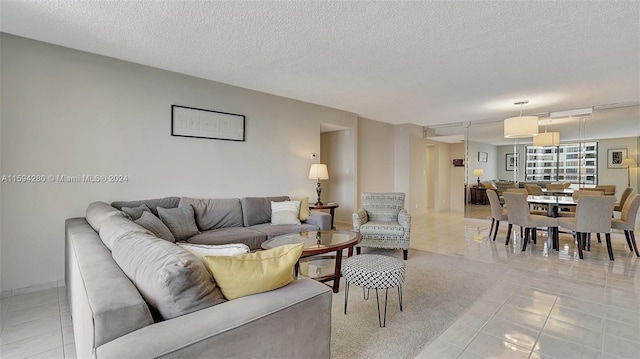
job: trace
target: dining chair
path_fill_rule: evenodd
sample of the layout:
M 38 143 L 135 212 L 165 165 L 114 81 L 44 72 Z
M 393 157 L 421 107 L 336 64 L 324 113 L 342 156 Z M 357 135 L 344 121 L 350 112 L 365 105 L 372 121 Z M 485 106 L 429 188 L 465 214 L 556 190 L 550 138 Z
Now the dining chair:
M 580 197 L 587 196 L 600 196 L 604 193 L 602 191 L 590 190 L 575 190 L 572 195 L 574 202 L 579 203 Z M 576 211 L 576 206 L 560 206 L 558 210 L 558 217 L 575 217 Z
M 565 188 L 563 184 L 561 183 L 551 183 L 546 185 L 546 191 L 548 195 L 552 195 L 554 191 L 555 192 L 564 192 Z
M 508 221 L 508 213 L 501 207 L 500 203 L 499 198 L 496 191 L 492 190 L 487 190 L 487 195 L 489 199 L 490 204 L 492 213 L 492 222 L 489 236 L 494 238 L 491 240 L 495 241 L 497 234 L 499 229 L 500 221 Z M 494 222 L 495 224 L 495 233 L 494 230 Z
M 520 193 L 528 195 L 529 194 L 527 190 L 528 189 L 522 188 L 509 188 L 504 192 L 516 193 Z
M 541 227 L 546 227 L 552 229 L 552 241 L 554 250 L 558 248 L 558 222 L 557 218 L 547 217 L 547 216 L 531 214 L 527 200 L 527 195 L 521 193 L 505 192 L 504 196 L 507 208 L 509 224 L 506 242 L 507 246 L 509 242 L 511 229 L 513 224 L 521 226 L 524 230 L 524 235 L 522 251 L 526 250 L 528 240 L 533 237 L 534 241 L 536 236 L 536 228 Z
M 605 233 L 608 251 L 610 260 L 614 260 L 611 245 L 611 240 L 610 231 L 612 226 L 611 221 L 611 215 L 615 202 L 615 197 L 611 196 L 581 196 L 576 209 L 575 217 L 571 218 L 558 218 L 558 226 L 573 231 L 577 242 L 578 250 L 580 259 L 584 258 L 582 249 L 586 247 L 588 233 Z
M 541 186 L 534 184 L 525 184 L 524 187 L 527 191 L 529 195 L 544 195 L 544 193 Z
M 639 258 L 640 256 L 635 239 L 634 231 L 636 219 L 640 205 L 640 194 L 630 194 L 626 200 L 624 206 L 621 211 L 621 219 L 611 219 L 611 228 L 616 229 L 623 230 L 629 247 L 631 251 L 634 251 Z
M 620 202 L 614 206 L 614 212 L 621 212 L 626 200 L 628 199 L 629 195 L 633 192 L 633 188 L 631 187 L 627 187 L 624 191 L 621 196 Z
M 596 185 L 595 188 L 595 190 L 600 190 L 604 192 L 603 194 L 606 195 L 615 195 L 616 189 L 616 185 Z

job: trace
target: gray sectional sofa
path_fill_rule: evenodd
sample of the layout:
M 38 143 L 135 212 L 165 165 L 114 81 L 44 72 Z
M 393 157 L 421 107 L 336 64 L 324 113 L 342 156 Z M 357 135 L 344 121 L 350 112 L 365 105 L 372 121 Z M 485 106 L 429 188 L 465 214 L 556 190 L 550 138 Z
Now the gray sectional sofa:
M 279 289 L 226 301 L 199 259 L 176 244 L 157 237 L 125 216 L 118 208 L 135 205 L 137 202 L 118 202 L 111 205 L 98 202 L 90 204 L 85 218 L 66 219 L 66 277 L 69 302 L 74 329 L 76 351 L 78 358 L 156 358 L 160 357 L 211 358 L 254 358 L 258 357 L 281 358 L 328 358 L 330 354 L 332 292 L 327 286 L 309 279 L 299 279 Z M 262 240 L 286 230 L 276 225 L 265 228 L 266 207 L 271 198 L 254 198 L 234 201 L 182 199 L 182 204 L 194 207 L 205 204 L 200 212 L 201 223 L 214 223 L 211 228 L 194 237 L 200 243 L 233 243 L 233 232 L 252 248 L 259 247 Z M 180 205 L 181 198 L 166 198 L 141 202 L 157 214 L 157 208 L 172 208 Z M 320 228 L 310 223 L 323 224 L 324 214 L 315 214 L 312 221 L 288 229 L 287 233 L 304 228 Z M 215 211 L 204 210 L 213 203 Z

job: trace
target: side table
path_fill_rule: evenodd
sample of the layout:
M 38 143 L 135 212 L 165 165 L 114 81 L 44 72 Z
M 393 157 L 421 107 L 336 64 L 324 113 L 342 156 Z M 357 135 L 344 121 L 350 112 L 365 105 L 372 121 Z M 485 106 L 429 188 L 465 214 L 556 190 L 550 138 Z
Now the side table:
M 322 205 L 319 205 L 309 204 L 309 209 L 312 210 L 324 210 L 328 209 L 330 214 L 331 214 L 331 229 L 335 229 L 334 222 L 335 214 L 335 208 L 337 208 L 340 206 L 336 203 L 326 203 Z
M 471 204 L 480 204 L 484 205 L 488 204 L 488 198 L 486 194 L 487 188 L 483 187 L 472 187 L 470 188 L 471 200 Z

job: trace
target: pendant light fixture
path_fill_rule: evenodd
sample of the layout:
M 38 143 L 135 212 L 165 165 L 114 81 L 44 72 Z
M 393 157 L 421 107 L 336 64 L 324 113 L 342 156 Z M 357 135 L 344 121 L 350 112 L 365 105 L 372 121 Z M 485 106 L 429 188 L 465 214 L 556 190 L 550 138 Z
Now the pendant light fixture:
M 520 116 L 508 118 L 504 120 L 504 138 L 521 138 L 534 137 L 538 135 L 538 116 L 522 116 L 522 106 L 528 103 L 528 99 L 523 101 L 515 102 L 514 105 L 520 105 Z
M 541 147 L 552 146 L 558 146 L 560 142 L 560 132 L 547 132 L 547 127 L 545 124 L 545 132 L 539 134 L 533 138 L 533 145 Z

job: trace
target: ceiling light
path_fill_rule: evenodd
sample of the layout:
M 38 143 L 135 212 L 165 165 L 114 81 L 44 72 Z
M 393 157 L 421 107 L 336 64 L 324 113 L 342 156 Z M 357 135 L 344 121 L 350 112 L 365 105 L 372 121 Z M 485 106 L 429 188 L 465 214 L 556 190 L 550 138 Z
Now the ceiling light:
M 546 132 L 544 133 L 540 133 L 533 138 L 533 145 L 541 147 L 551 146 L 555 146 L 559 145 L 560 141 L 560 132 Z
M 533 137 L 538 135 L 538 116 L 522 116 L 522 106 L 529 102 L 525 100 L 514 103 L 516 105 L 520 105 L 520 116 L 508 118 L 504 120 L 504 138 L 520 138 Z
M 593 110 L 592 106 L 588 108 L 576 109 L 572 110 L 558 111 L 554 112 L 550 112 L 550 117 L 552 118 L 565 117 L 580 116 L 591 115 L 593 111 Z

